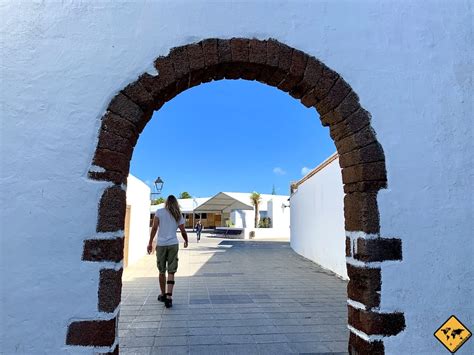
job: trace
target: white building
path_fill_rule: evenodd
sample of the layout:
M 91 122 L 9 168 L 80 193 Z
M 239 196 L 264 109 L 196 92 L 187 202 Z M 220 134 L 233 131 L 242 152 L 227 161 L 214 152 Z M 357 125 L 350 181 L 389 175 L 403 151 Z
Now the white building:
M 127 179 L 126 202 L 126 208 L 124 234 L 124 257 L 123 261 L 125 267 L 137 261 L 146 254 L 146 248 L 149 238 L 149 221 L 150 197 L 150 188 L 142 181 L 130 174 Z
M 335 153 L 297 182 L 292 185 L 292 193 L 290 198 L 292 211 L 291 218 L 291 247 L 298 253 L 307 258 L 332 271 L 344 279 L 348 279 L 347 272 L 345 254 L 344 208 L 343 204 L 344 194 L 338 155 Z
M 185 218 L 186 224 L 186 228 L 193 228 L 200 219 L 205 229 L 213 229 L 218 233 L 238 235 L 243 238 L 289 238 L 289 233 L 290 213 L 288 200 L 289 196 L 282 195 L 260 194 L 261 200 L 259 204 L 259 228 L 255 228 L 255 209 L 251 202 L 251 193 L 220 192 L 211 197 L 187 199 L 179 199 L 180 208 Z M 158 208 L 162 208 L 164 204 L 150 206 L 150 217 L 152 217 Z

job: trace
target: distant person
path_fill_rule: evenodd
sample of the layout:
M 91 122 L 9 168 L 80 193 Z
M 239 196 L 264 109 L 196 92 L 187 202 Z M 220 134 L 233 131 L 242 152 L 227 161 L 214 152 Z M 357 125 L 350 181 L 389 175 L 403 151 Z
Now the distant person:
M 172 296 L 173 288 L 175 283 L 174 276 L 178 268 L 178 258 L 179 242 L 177 236 L 178 227 L 184 240 L 184 248 L 188 248 L 188 239 L 184 224 L 185 222 L 180 210 L 178 202 L 175 196 L 169 195 L 165 203 L 165 207 L 157 210 L 154 217 L 147 250 L 150 255 L 152 251 L 152 243 L 156 235 L 156 247 L 157 265 L 159 272 L 159 281 L 161 293 L 158 297 L 159 301 L 164 302 L 167 308 L 172 307 Z M 168 272 L 168 280 L 166 280 L 166 272 Z
M 200 240 L 201 234 L 203 227 L 201 221 L 199 220 L 196 225 L 195 228 L 197 236 L 197 242 L 201 241 Z

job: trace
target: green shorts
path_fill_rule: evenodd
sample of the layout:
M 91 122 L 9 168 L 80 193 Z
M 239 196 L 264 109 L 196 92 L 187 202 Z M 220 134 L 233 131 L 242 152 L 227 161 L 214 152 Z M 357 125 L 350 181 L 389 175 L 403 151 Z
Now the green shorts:
M 169 274 L 170 273 L 175 273 L 178 268 L 178 256 L 179 244 L 173 244 L 175 245 L 163 246 L 156 246 L 157 266 L 160 274 L 164 274 L 167 270 Z

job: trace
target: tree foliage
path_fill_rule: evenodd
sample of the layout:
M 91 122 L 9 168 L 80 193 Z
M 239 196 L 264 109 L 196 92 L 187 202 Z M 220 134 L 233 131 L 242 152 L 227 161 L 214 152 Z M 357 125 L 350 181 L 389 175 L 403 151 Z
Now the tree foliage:
M 162 197 L 158 197 L 160 198 L 154 199 L 151 201 L 151 205 L 158 205 L 165 202 L 165 199 Z
M 185 191 L 180 193 L 178 198 L 181 199 L 189 199 L 193 197 L 187 192 Z

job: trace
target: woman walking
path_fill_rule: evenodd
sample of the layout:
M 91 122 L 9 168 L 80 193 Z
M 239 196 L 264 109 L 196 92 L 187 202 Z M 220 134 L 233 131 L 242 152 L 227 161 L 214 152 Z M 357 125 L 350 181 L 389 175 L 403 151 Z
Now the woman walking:
M 172 293 L 175 282 L 174 277 L 178 267 L 178 258 L 179 242 L 177 236 L 178 227 L 184 240 L 184 248 L 188 248 L 188 239 L 184 224 L 185 222 L 180 210 L 178 202 L 175 196 L 169 195 L 165 203 L 165 207 L 157 210 L 154 217 L 147 251 L 149 255 L 152 251 L 152 242 L 156 235 L 156 245 L 157 265 L 159 272 L 159 281 L 161 293 L 158 297 L 159 301 L 164 302 L 167 308 L 172 307 Z M 165 276 L 168 271 L 168 278 Z

